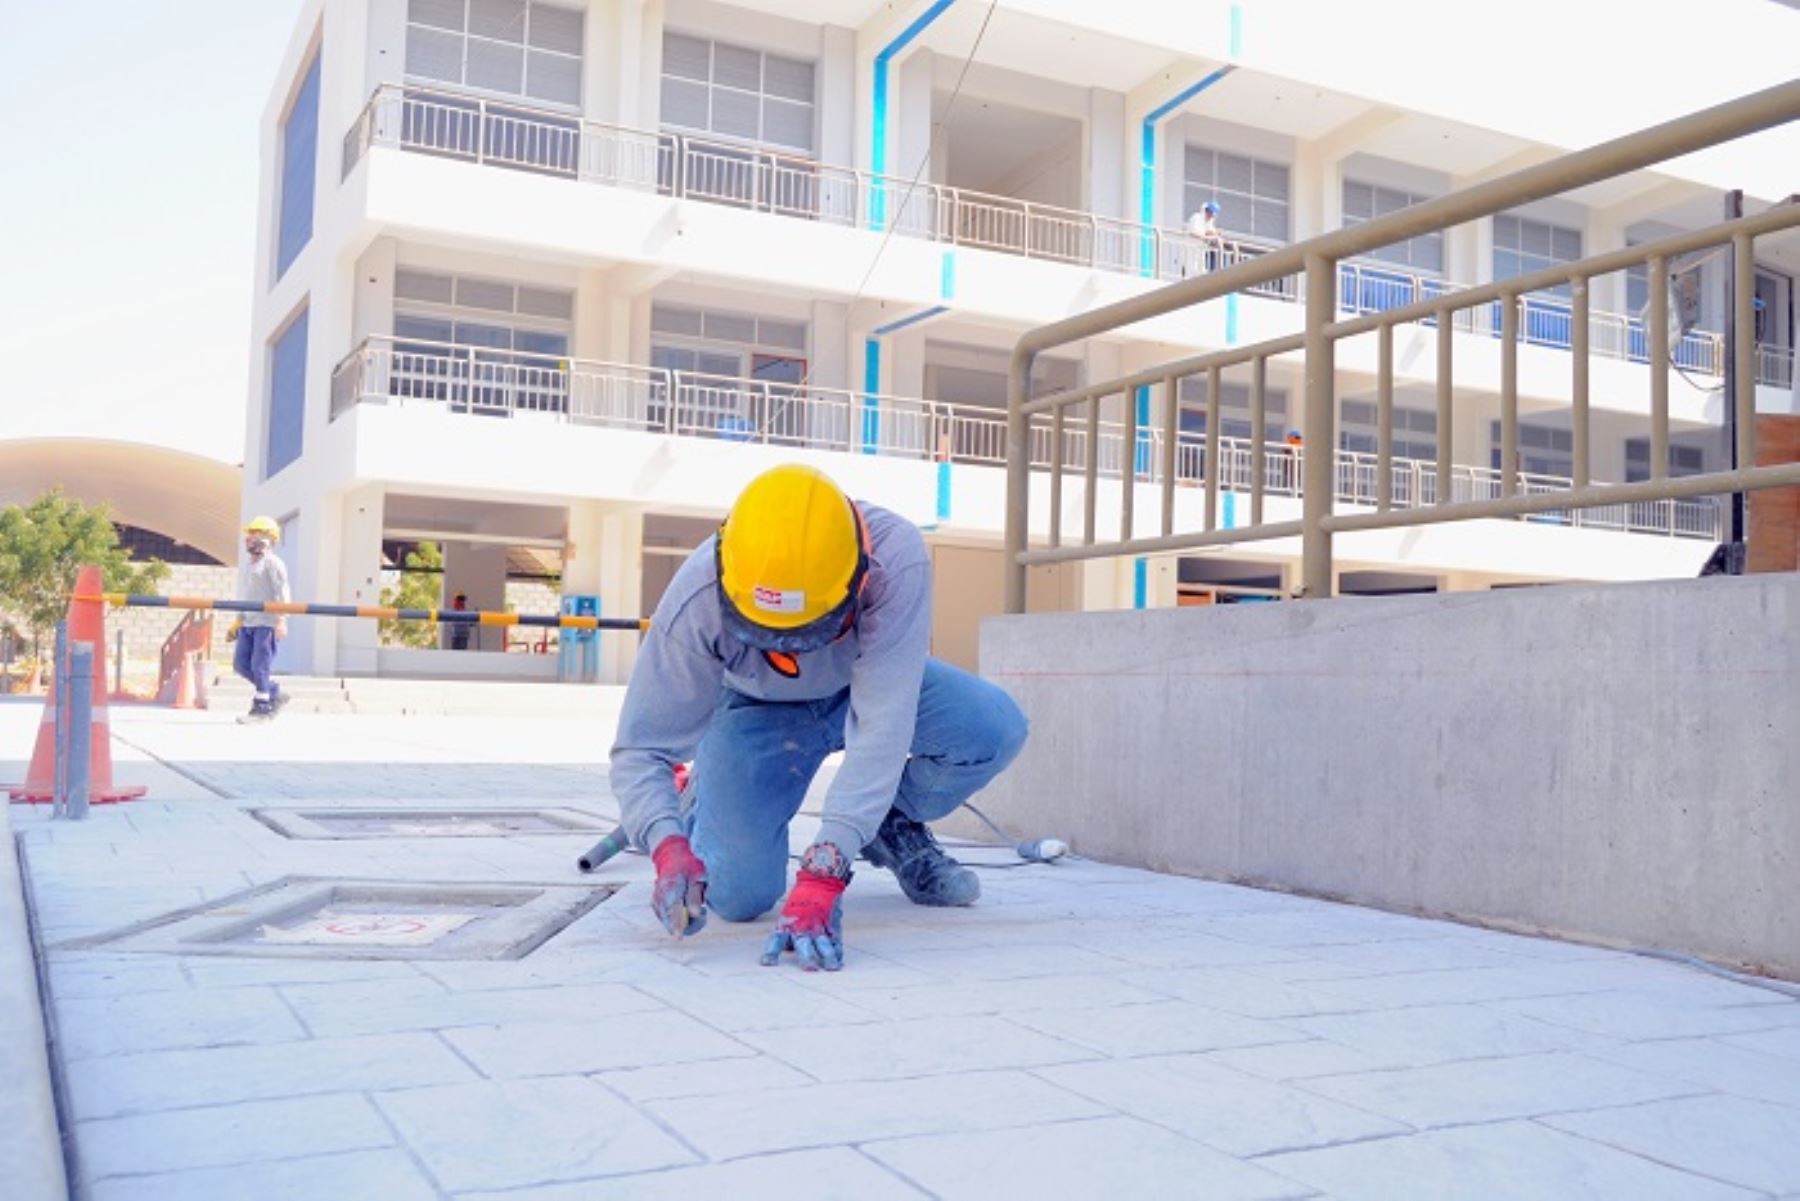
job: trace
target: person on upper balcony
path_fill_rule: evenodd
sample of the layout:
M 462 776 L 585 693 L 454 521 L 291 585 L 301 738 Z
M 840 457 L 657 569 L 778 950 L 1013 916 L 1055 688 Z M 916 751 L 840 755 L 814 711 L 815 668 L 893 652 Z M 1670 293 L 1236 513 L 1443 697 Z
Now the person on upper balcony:
M 1217 223 L 1222 207 L 1215 201 L 1209 200 L 1198 210 L 1189 216 L 1186 233 L 1198 244 L 1192 248 L 1195 260 L 1207 273 L 1216 270 L 1224 263 L 1225 240 Z
M 759 475 L 742 491 L 719 529 L 685 560 L 657 607 L 636 660 L 611 754 L 612 784 L 627 835 L 656 865 L 651 907 L 677 937 L 698 932 L 710 908 L 729 922 L 753 921 L 780 901 L 788 880 L 789 828 L 824 757 L 842 749 L 845 757 L 825 796 L 820 832 L 805 853 L 761 961 L 771 966 L 792 949 L 804 969 L 838 970 L 843 960 L 841 898 L 858 855 L 893 872 L 908 899 L 925 906 L 969 906 L 979 897 L 979 881 L 938 846 L 926 823 L 946 816 L 1010 765 L 1027 739 L 1027 722 L 1015 701 L 997 686 L 930 657 L 931 564 L 918 527 L 893 512 L 848 498 L 828 477 L 810 467 L 786 464 Z M 673 769 L 693 757 L 685 785 L 677 785 Z

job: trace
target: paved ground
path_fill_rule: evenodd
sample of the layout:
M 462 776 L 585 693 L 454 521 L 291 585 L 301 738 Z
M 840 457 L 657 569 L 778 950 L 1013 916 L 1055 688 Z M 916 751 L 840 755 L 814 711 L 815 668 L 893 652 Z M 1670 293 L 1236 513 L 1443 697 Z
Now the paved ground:
M 411 1198 L 838 1197 L 1521 1198 L 1800 1198 L 1800 1002 L 1659 961 L 1091 863 L 986 871 L 981 906 L 952 913 L 910 907 L 884 873 L 866 869 L 848 894 L 849 965 L 835 976 L 757 966 L 765 924 L 714 927 L 680 945 L 660 934 L 646 908 L 647 861 L 627 856 L 601 874 L 625 888 L 522 961 L 332 963 L 76 951 L 56 945 L 291 874 L 572 884 L 583 836 L 328 842 L 285 841 L 241 810 L 265 802 L 563 804 L 613 814 L 601 764 L 609 730 L 568 723 L 290 715 L 271 728 L 237 728 L 227 716 L 115 708 L 122 776 L 151 784 L 151 798 L 75 825 L 15 808 L 42 928 L 81 1182 L 95 1201 L 236 1198 Z M 0 704 L 0 777 L 17 776 L 38 709 Z

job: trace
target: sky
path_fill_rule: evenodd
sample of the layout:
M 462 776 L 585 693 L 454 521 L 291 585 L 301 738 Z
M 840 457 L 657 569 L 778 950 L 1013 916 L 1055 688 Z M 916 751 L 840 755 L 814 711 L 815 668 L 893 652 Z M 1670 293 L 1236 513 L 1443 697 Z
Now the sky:
M 241 462 L 257 198 L 258 121 L 301 0 L 7 0 L 8 32 L 0 46 L 0 316 L 0 434 L 67 433 L 72 413 L 96 436 L 119 436 L 193 450 L 230 463 Z

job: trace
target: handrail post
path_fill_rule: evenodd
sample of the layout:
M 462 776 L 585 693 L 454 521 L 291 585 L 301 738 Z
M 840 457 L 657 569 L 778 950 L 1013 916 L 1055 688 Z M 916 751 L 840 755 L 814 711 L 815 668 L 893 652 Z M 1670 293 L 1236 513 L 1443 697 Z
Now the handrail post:
M 1004 610 L 1010 614 L 1024 613 L 1026 605 L 1027 569 L 1018 556 L 1026 550 L 1028 538 L 1029 477 L 1028 418 L 1023 411 L 1035 355 L 1022 347 L 1015 351 L 1008 383 L 1006 516 L 1004 532 Z M 1060 447 L 1052 446 L 1052 453 L 1060 456 Z
M 1306 437 L 1323 452 L 1307 456 L 1304 462 L 1304 485 L 1302 497 L 1302 598 L 1323 599 L 1332 596 L 1332 534 L 1320 523 L 1333 512 L 1332 482 L 1333 458 L 1330 451 L 1335 442 L 1334 385 L 1334 345 L 1325 328 L 1335 318 L 1335 263 L 1316 251 L 1305 257 L 1305 395 L 1303 413 Z

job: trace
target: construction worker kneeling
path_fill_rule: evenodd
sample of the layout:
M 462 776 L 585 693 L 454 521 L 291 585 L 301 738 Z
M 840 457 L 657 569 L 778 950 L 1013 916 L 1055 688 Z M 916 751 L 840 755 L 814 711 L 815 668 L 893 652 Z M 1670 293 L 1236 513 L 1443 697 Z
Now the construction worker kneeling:
M 696 933 L 711 909 L 730 922 L 755 920 L 779 902 L 787 885 L 789 826 L 825 756 L 844 750 L 843 764 L 827 792 L 818 839 L 805 852 L 761 961 L 773 965 L 791 948 L 804 969 L 837 970 L 843 962 L 842 897 L 858 855 L 894 872 L 907 897 L 922 905 L 967 906 L 979 897 L 979 880 L 942 850 L 925 824 L 950 813 L 1012 763 L 1027 737 L 1027 721 L 1010 696 L 990 683 L 929 657 L 931 568 L 923 537 L 909 521 L 880 507 L 852 502 L 820 471 L 792 464 L 767 471 L 746 486 L 718 531 L 686 559 L 658 605 L 636 662 L 611 755 L 612 781 L 628 836 L 655 860 L 652 908 L 676 936 Z M 677 793 L 672 768 L 693 758 L 685 793 Z

